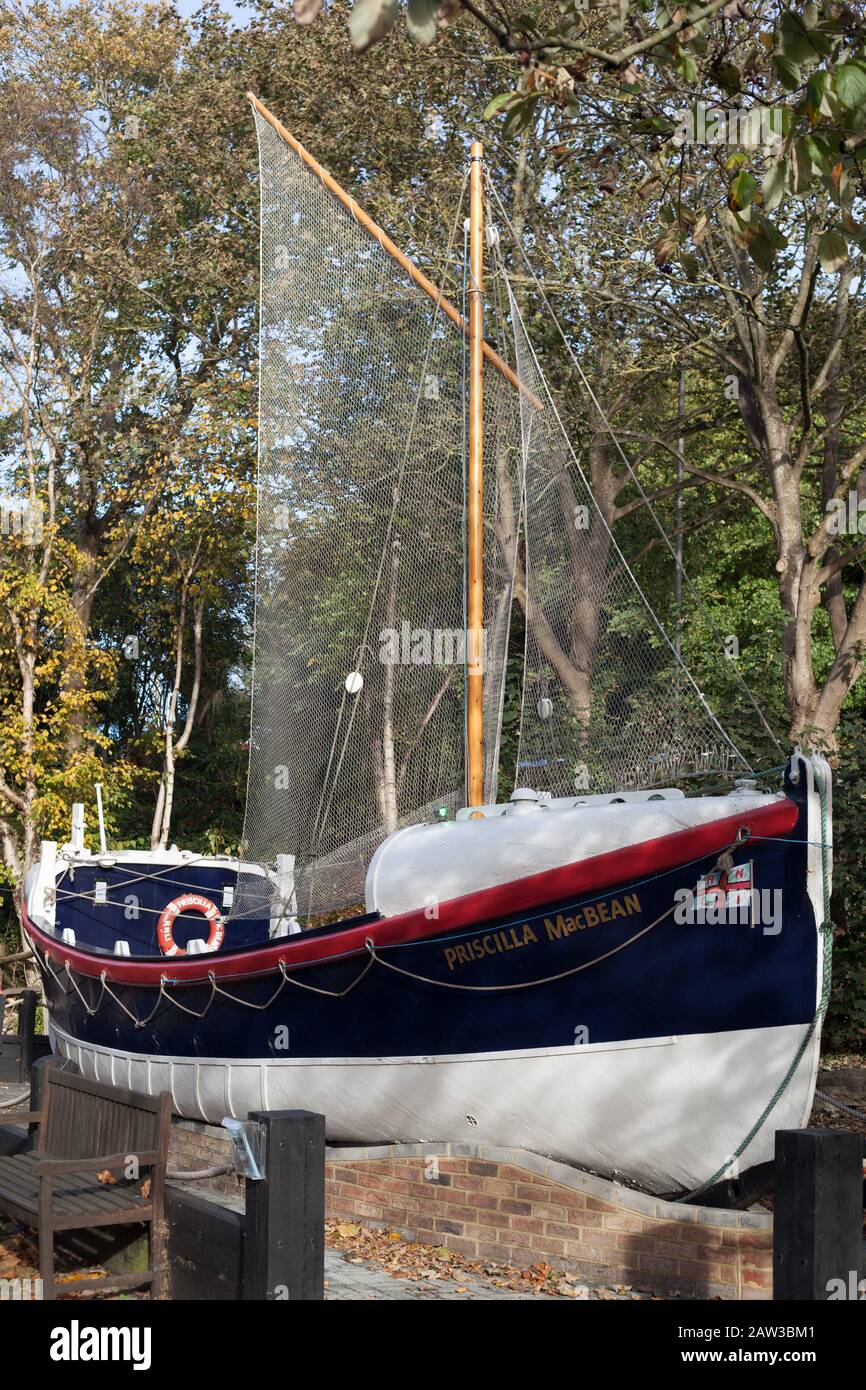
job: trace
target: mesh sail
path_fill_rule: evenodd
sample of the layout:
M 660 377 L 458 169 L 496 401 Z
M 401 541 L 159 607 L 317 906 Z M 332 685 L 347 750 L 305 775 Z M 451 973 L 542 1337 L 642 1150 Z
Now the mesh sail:
M 748 771 L 747 764 L 719 724 L 682 662 L 609 528 L 582 465 L 563 428 L 509 286 L 510 307 L 520 382 L 545 403 L 543 411 L 534 410 L 524 395 L 521 402 L 525 506 L 525 551 L 517 589 L 525 593 L 526 648 L 517 783 L 557 795 L 653 787 L 708 773 Z
M 360 903 L 368 860 L 386 833 L 464 801 L 464 337 L 257 112 L 261 181 L 260 409 L 254 663 L 249 771 L 243 850 L 250 865 L 269 865 L 286 855 L 300 917 L 334 912 Z M 494 795 L 511 591 L 507 546 L 494 548 L 487 564 L 486 793 Z M 513 509 L 519 494 L 520 418 L 516 390 L 487 367 L 485 415 L 491 448 L 487 500 L 492 526 L 501 509 Z M 233 915 L 266 914 L 272 888 L 253 870 L 239 873 Z

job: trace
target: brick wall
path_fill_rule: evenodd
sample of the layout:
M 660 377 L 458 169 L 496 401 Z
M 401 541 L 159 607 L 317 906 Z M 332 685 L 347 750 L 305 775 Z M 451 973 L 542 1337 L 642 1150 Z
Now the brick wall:
M 409 1238 L 444 1246 L 468 1257 L 522 1266 L 542 1261 L 565 1268 L 592 1282 L 633 1285 L 700 1296 L 734 1299 L 769 1299 L 772 1295 L 772 1216 L 762 1212 L 735 1212 L 669 1203 L 526 1152 L 460 1144 L 418 1144 L 329 1150 L 326 1172 L 327 1213 L 393 1227 Z
M 226 1131 L 221 1127 L 194 1121 L 175 1119 L 171 1130 L 168 1161 L 168 1170 L 200 1171 L 216 1165 L 231 1164 L 233 1160 L 233 1149 Z M 244 1195 L 244 1179 L 233 1173 L 202 1181 L 196 1184 L 186 1183 L 182 1185 L 221 1193 L 231 1196 Z
M 772 1296 L 772 1216 L 760 1211 L 735 1212 L 666 1202 L 525 1151 L 456 1144 L 393 1145 L 370 1148 L 329 1148 L 326 1169 L 326 1213 L 399 1230 L 405 1237 L 440 1246 L 469 1257 L 521 1266 L 542 1261 L 567 1269 L 594 1283 L 635 1285 L 711 1298 L 768 1299 Z M 199 1169 L 231 1160 L 231 1144 L 222 1128 L 187 1120 L 173 1124 L 169 1163 L 172 1168 Z M 244 1181 L 232 1174 L 197 1184 L 197 1188 L 242 1196 Z

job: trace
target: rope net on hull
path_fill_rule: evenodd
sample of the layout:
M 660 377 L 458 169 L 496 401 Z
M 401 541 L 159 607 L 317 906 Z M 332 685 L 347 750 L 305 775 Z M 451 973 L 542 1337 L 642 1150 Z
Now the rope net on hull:
M 278 855 L 294 856 L 294 892 L 300 916 L 331 912 L 362 900 L 366 867 L 380 839 L 401 825 L 430 816 L 438 803 L 454 809 L 463 802 L 465 669 L 463 525 L 464 487 L 463 336 L 261 116 L 256 112 L 261 171 L 260 417 L 255 660 L 244 856 L 254 863 L 273 863 Z M 487 364 L 485 378 L 488 465 L 484 491 L 491 517 L 519 507 L 520 427 L 516 390 Z M 486 796 L 496 795 L 496 757 L 510 614 L 509 549 L 490 547 L 486 569 Z M 232 915 L 268 915 L 260 878 L 240 873 Z

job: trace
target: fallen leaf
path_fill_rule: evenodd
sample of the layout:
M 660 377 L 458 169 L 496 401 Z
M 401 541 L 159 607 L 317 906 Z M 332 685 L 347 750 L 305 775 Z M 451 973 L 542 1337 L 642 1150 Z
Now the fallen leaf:
M 107 1277 L 107 1271 L 101 1268 L 87 1268 L 58 1275 L 56 1278 L 56 1283 L 70 1284 L 95 1278 L 103 1278 Z
M 577 1275 L 554 1268 L 544 1260 L 521 1270 L 514 1266 L 460 1256 L 445 1246 L 432 1247 L 404 1237 L 395 1240 L 396 1231 L 330 1218 L 325 1223 L 327 1243 L 339 1249 L 347 1263 L 378 1267 L 392 1278 L 413 1281 L 422 1297 L 436 1297 L 435 1284 L 452 1280 L 462 1293 L 472 1295 L 472 1288 L 464 1282 L 469 1275 L 486 1282 L 490 1288 L 523 1295 L 563 1297 L 581 1300 L 616 1299 L 618 1295 L 609 1289 L 603 1292 L 581 1283 Z M 651 1290 L 627 1293 L 619 1296 L 642 1298 L 650 1296 Z

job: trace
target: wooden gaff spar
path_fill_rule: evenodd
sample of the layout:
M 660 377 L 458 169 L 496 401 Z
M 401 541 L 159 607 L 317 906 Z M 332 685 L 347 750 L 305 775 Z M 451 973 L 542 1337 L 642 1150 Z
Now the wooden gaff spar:
M 469 324 L 460 311 L 445 298 L 433 283 L 322 166 L 253 93 L 248 92 L 247 97 L 255 109 L 289 145 L 303 162 L 373 238 L 407 273 L 416 285 L 423 290 L 462 333 L 469 335 Z M 482 355 L 512 386 L 526 397 L 536 410 L 543 411 L 542 401 L 522 384 L 518 376 L 486 341 L 482 341 Z

